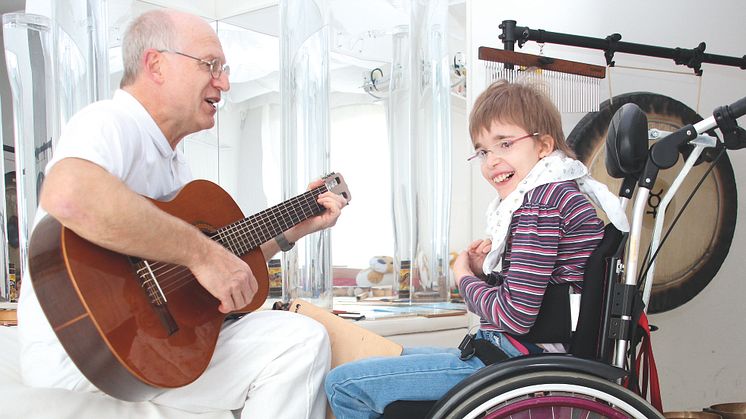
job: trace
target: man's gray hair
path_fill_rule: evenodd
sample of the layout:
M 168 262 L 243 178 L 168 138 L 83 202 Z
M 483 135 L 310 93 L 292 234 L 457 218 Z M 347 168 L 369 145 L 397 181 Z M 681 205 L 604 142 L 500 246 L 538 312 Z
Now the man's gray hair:
M 136 18 L 127 26 L 122 42 L 123 74 L 120 84 L 120 88 L 134 83 L 141 70 L 141 63 L 144 52 L 151 48 L 158 50 L 175 50 L 176 29 L 171 17 L 167 12 L 160 10 L 154 10 L 142 14 Z

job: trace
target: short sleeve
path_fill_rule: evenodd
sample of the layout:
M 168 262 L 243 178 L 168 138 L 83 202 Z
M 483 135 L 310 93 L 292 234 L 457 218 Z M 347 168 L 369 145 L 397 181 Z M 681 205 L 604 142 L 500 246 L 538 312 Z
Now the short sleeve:
M 134 135 L 125 135 L 129 130 L 137 129 L 136 125 L 130 127 L 126 126 L 131 123 L 127 115 L 113 108 L 111 101 L 91 105 L 77 114 L 67 123 L 58 142 L 55 147 L 53 159 L 47 166 L 47 172 L 56 163 L 66 158 L 77 158 L 89 161 L 101 167 L 108 172 L 121 179 L 129 172 L 133 159 L 124 157 L 134 154 L 138 146 Z

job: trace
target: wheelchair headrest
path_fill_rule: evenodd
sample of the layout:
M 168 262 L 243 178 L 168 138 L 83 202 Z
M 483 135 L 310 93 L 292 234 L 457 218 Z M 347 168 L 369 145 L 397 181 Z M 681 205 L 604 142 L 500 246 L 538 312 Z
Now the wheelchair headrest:
M 615 178 L 623 178 L 631 176 L 638 178 L 644 167 L 648 154 L 648 127 L 646 114 L 634 103 L 626 103 L 617 110 L 610 123 L 607 136 L 606 147 L 606 166 L 608 174 Z

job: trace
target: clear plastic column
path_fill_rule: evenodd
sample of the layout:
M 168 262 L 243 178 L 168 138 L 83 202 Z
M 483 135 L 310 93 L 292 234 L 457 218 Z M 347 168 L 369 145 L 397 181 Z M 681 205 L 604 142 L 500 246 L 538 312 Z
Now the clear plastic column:
M 12 101 L 15 136 L 14 142 L 18 209 L 20 265 L 17 269 L 17 278 L 22 278 L 27 269 L 28 242 L 38 202 L 38 196 L 46 164 L 51 155 L 52 143 L 59 135 L 56 102 L 46 98 L 53 98 L 55 77 L 53 66 L 51 43 L 53 38 L 51 20 L 43 16 L 21 13 L 3 15 L 5 54 L 11 88 L 13 95 Z
M 282 166 L 284 199 L 288 199 L 305 191 L 308 182 L 329 172 L 330 135 L 329 128 L 329 8 L 326 0 L 282 0 L 280 4 L 281 26 L 281 79 L 283 156 Z M 332 308 L 332 278 L 330 236 L 329 230 L 309 235 L 298 242 L 293 250 L 283 254 L 283 299 L 287 301 L 296 298 L 303 298 L 321 307 Z
M 58 116 L 62 126 L 75 113 L 84 106 L 95 101 L 110 98 L 107 32 L 107 0 L 26 0 L 26 13 L 43 15 L 50 19 L 52 35 L 51 43 L 54 69 L 57 78 L 54 89 L 59 96 L 54 97 L 59 106 Z
M 448 0 L 412 0 L 410 19 L 410 65 L 412 90 L 411 101 L 411 126 L 413 174 L 412 190 L 414 194 L 415 254 L 412 271 L 410 292 L 413 301 L 424 300 L 443 301 L 449 299 L 449 235 L 451 166 L 450 89 L 449 77 L 450 73 L 447 44 Z
M 27 268 L 28 241 L 32 229 L 45 169 L 65 123 L 83 107 L 92 102 L 109 97 L 108 52 L 106 38 L 107 29 L 105 0 L 27 0 L 26 12 L 3 15 L 5 53 L 12 93 L 15 135 L 15 162 L 17 177 L 20 265 L 16 276 L 22 279 Z M 42 14 L 27 13 L 35 10 Z
M 411 262 L 415 253 L 414 240 L 415 227 L 413 210 L 414 192 L 412 187 L 414 164 L 412 149 L 410 114 L 411 87 L 409 26 L 404 25 L 395 28 L 392 38 L 392 58 L 388 100 L 386 100 L 388 133 L 390 144 L 392 207 L 392 216 L 394 232 L 394 271 L 398 280 L 398 298 L 410 298 L 410 280 Z
M 5 192 L 5 176 L 0 176 L 0 201 L 0 243 L 4 244 L 0 250 L 0 301 L 8 301 L 10 297 L 9 293 L 10 289 L 9 266 L 8 267 L 9 255 L 8 248 L 10 247 L 8 243 L 7 222 L 7 218 Z M 0 159 L 0 173 L 6 173 L 5 169 L 4 158 Z M 0 139 L 2 139 L 2 110 L 0 107 Z

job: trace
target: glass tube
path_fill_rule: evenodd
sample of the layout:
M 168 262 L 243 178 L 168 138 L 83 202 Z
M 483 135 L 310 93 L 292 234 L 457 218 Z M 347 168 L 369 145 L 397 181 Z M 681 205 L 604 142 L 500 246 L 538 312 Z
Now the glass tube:
M 77 112 L 91 102 L 109 97 L 108 54 L 106 40 L 107 29 L 105 0 L 40 0 L 26 2 L 27 10 L 39 10 L 49 16 L 26 13 L 5 14 L 3 18 L 6 59 L 13 98 L 18 205 L 20 264 L 17 277 L 22 279 L 26 271 L 28 244 L 47 163 L 51 158 L 62 127 Z
M 44 16 L 21 13 L 3 14 L 3 27 L 6 62 L 12 94 L 13 114 L 15 137 L 14 142 L 18 208 L 20 265 L 17 269 L 17 277 L 22 281 L 27 270 L 28 250 L 28 241 L 38 202 L 38 195 L 46 163 L 51 153 L 52 139 L 58 137 L 59 129 L 56 116 L 56 102 L 48 99 L 54 97 L 53 85 L 56 80 L 53 67 L 51 49 L 52 35 L 52 24 L 50 19 Z
M 415 236 L 415 254 L 410 285 L 412 301 L 425 301 L 430 300 L 443 301 L 449 299 L 449 239 L 448 232 L 450 217 L 451 149 L 449 65 L 447 43 L 448 2 L 444 0 L 412 0 L 410 19 L 410 64 L 412 91 L 411 100 L 411 133 L 413 148 L 413 176 Z
M 280 4 L 281 26 L 281 61 L 282 133 L 283 155 L 282 167 L 283 181 L 283 198 L 287 200 L 305 191 L 308 182 L 329 172 L 330 137 L 329 132 L 329 10 L 326 0 L 282 0 Z M 327 230 L 309 235 L 300 240 L 293 249 L 282 256 L 283 276 L 283 300 L 288 301 L 300 297 L 324 308 L 332 308 L 332 280 L 330 234 Z
M 110 98 L 111 93 L 109 89 L 110 79 L 108 64 L 107 19 L 107 0 L 26 0 L 26 14 L 36 14 L 48 17 L 52 22 L 53 37 L 52 42 L 56 63 L 55 69 L 61 77 L 61 89 L 67 86 L 84 87 L 66 94 L 67 106 L 60 113 L 62 120 L 66 122 L 70 115 L 85 105 L 97 100 Z M 75 80 L 71 82 L 64 78 L 67 71 L 72 71 L 74 75 L 85 74 L 84 80 Z M 69 103 L 74 98 L 78 99 L 80 103 Z M 65 56 L 68 52 L 73 53 L 71 57 Z M 80 71 L 81 66 L 84 70 Z
M 9 296 L 10 278 L 8 262 L 9 258 L 8 248 L 10 247 L 8 243 L 7 219 L 6 206 L 6 194 L 5 175 L 0 176 L 0 204 L 0 243 L 4 244 L 0 252 L 0 275 L 2 275 L 2 279 L 0 282 L 0 301 L 9 301 Z M 0 158 L 0 173 L 5 173 L 5 158 Z M 2 132 L 2 109 L 0 106 L 0 133 Z M 0 134 L 0 139 L 3 136 Z
M 414 161 L 412 157 L 412 143 L 410 132 L 411 75 L 409 69 L 409 57 L 410 39 L 408 26 L 404 25 L 395 28 L 392 38 L 392 58 L 388 100 L 386 100 L 388 133 L 390 145 L 392 205 L 392 221 L 394 232 L 394 271 L 398 280 L 398 287 L 394 290 L 399 298 L 410 298 L 410 279 L 411 263 L 414 253 L 414 239 L 413 192 L 412 186 Z
M 108 29 L 107 0 L 86 0 L 86 8 L 87 48 L 89 52 L 87 62 L 90 76 L 89 80 L 91 84 L 90 89 L 93 101 L 96 101 L 110 98 L 111 93 L 110 88 L 110 79 L 108 55 Z

